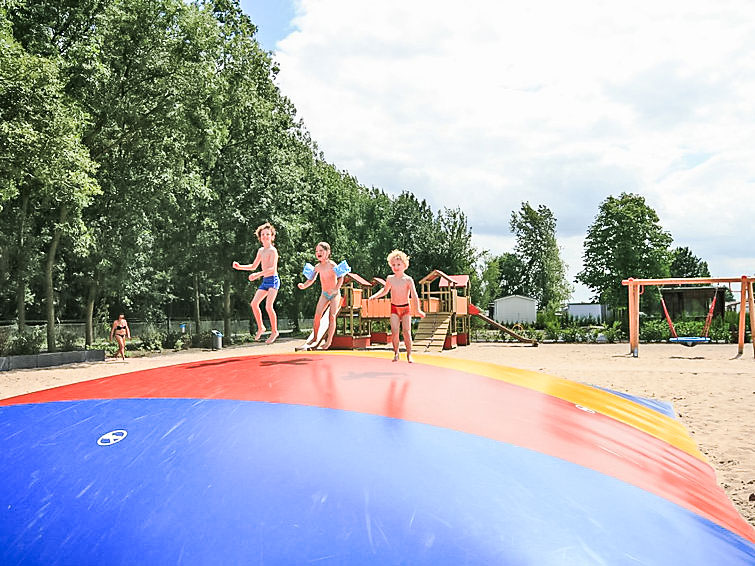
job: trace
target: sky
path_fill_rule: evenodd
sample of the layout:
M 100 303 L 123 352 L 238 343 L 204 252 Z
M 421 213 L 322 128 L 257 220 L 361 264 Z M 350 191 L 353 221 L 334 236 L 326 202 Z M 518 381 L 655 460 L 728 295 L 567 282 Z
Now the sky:
M 514 251 L 509 219 L 524 201 L 550 208 L 557 220 L 557 236 L 576 301 L 590 301 L 593 292 L 573 280 L 582 267 L 583 239 L 605 199 L 627 191 L 642 195 L 674 239 L 673 246 L 685 246 L 708 264 L 714 278 L 755 274 L 755 21 L 750 0 L 639 0 L 619 3 L 606 0 L 529 0 L 471 0 L 465 3 L 440 0 L 295 0 L 240 0 L 243 9 L 259 27 L 258 40 L 280 65 L 277 83 L 291 101 L 329 163 L 354 175 L 363 185 L 379 187 L 394 196 L 407 189 L 436 209 L 460 207 L 468 217 L 476 247 L 498 254 Z

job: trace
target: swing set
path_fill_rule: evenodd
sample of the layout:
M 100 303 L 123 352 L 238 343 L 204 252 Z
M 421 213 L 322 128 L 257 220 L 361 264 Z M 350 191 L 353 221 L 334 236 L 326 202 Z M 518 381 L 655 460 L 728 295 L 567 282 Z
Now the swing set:
M 638 357 L 639 345 L 639 312 L 640 296 L 646 286 L 657 286 L 691 284 L 740 283 L 740 307 L 738 327 L 738 356 L 742 355 L 744 351 L 746 312 L 749 307 L 749 312 L 754 356 L 755 354 L 755 307 L 753 297 L 753 285 L 755 281 L 755 277 L 742 276 L 738 278 L 677 278 L 655 279 L 637 279 L 631 278 L 622 281 L 622 285 L 628 286 L 629 335 L 630 351 L 633 357 Z M 715 295 L 710 308 L 704 326 L 703 335 L 698 337 L 678 337 L 661 292 L 661 302 L 672 336 L 670 342 L 690 347 L 700 344 L 709 343 L 708 333 L 712 319 L 716 301 Z
M 671 335 L 669 342 L 676 343 L 689 347 L 693 347 L 699 344 L 709 343 L 710 339 L 708 335 L 714 313 L 718 295 L 717 291 L 714 292 L 712 301 L 704 323 L 703 331 L 701 336 L 689 336 L 679 337 L 676 330 L 668 310 L 662 291 L 661 292 L 661 303 L 663 310 Z

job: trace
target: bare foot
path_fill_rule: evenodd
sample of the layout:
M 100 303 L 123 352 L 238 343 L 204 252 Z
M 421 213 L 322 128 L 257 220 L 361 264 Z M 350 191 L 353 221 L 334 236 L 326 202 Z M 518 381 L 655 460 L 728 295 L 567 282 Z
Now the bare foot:
M 322 346 L 321 345 L 321 349 L 326 350 L 328 350 L 330 348 L 331 344 L 329 341 Z
M 279 333 L 277 332 L 271 334 L 265 342 L 267 344 L 271 344 L 279 337 Z
M 392 361 L 394 362 L 398 362 L 399 360 L 399 353 L 395 353 Z
M 261 336 L 266 330 L 264 327 L 260 327 L 257 332 L 254 338 L 255 342 L 259 340 Z
M 407 354 L 407 359 L 408 363 L 413 363 L 413 361 L 410 354 Z

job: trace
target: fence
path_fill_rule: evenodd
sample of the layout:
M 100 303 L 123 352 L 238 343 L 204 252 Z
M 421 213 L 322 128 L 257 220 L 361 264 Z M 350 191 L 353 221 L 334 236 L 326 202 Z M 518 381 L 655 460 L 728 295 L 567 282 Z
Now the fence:
M 128 320 L 132 337 L 139 337 L 146 327 L 150 327 L 161 332 L 171 331 L 190 334 L 196 334 L 196 321 L 185 319 L 179 319 L 159 323 L 137 320 Z M 77 336 L 83 340 L 85 336 L 85 323 L 80 321 L 61 321 L 55 324 L 56 334 L 59 335 L 64 332 Z M 246 320 L 230 320 L 231 334 L 236 335 L 250 334 L 250 322 Z M 93 340 L 108 340 L 110 332 L 110 325 L 105 325 L 101 323 L 93 323 Z M 204 332 L 214 329 L 224 332 L 224 320 L 201 320 L 200 330 Z M 278 318 L 278 331 L 289 331 L 294 328 L 293 320 L 285 318 Z M 46 322 L 37 320 L 29 320 L 26 325 L 28 330 L 39 328 L 42 332 L 46 332 Z M 299 321 L 299 328 L 304 329 L 311 329 L 313 325 L 313 319 L 304 319 Z M 0 327 L 15 325 L 16 321 L 12 320 L 0 321 Z M 269 323 L 265 318 L 265 323 L 269 331 Z M 252 322 L 252 330 L 257 328 Z

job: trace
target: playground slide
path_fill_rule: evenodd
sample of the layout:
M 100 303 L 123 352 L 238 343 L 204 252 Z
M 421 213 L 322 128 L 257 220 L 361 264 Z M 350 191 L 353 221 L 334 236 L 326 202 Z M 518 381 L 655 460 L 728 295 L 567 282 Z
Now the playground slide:
M 515 332 L 507 327 L 484 315 L 479 308 L 472 304 L 469 304 L 469 313 L 480 318 L 495 328 L 496 328 L 505 332 L 520 342 L 532 344 L 534 347 L 538 346 L 538 342 L 536 340 L 524 337 Z
M 327 333 L 329 326 L 329 305 L 322 314 L 320 321 L 317 338 L 315 340 L 314 331 L 311 332 L 305 343 L 294 348 L 297 350 L 309 350 L 316 349 L 323 341 L 327 335 Z

